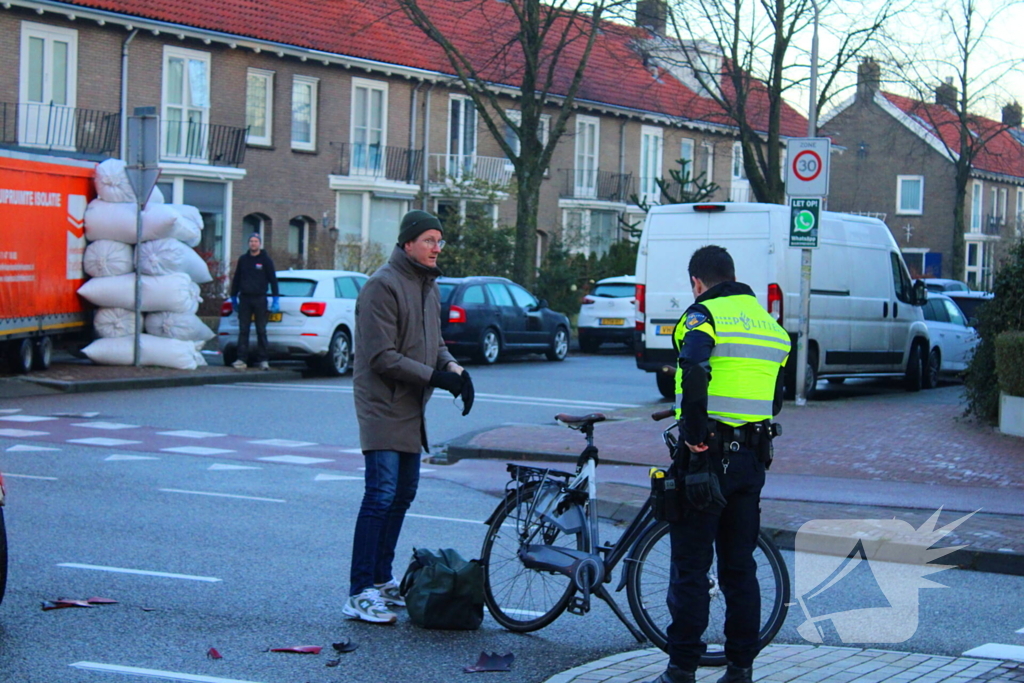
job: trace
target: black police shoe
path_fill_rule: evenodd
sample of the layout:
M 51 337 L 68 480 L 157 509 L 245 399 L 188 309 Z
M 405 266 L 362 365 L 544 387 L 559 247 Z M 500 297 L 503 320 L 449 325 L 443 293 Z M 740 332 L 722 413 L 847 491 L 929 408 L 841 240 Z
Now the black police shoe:
M 744 668 L 736 666 L 732 664 L 728 664 L 726 672 L 716 683 L 752 683 L 752 667 Z
M 695 683 L 696 679 L 695 672 L 689 672 L 685 671 L 679 667 L 670 664 L 666 670 L 659 677 L 647 683 Z

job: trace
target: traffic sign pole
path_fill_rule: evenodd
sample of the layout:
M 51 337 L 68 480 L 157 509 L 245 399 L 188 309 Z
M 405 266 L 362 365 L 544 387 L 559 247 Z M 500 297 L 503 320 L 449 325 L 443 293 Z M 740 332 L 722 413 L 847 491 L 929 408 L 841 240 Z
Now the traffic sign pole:
M 142 325 L 141 302 L 140 246 L 142 241 L 142 212 L 149 195 L 159 176 L 159 163 L 158 144 L 159 139 L 158 120 L 155 107 L 137 107 L 134 111 L 134 116 L 128 118 L 127 158 L 128 162 L 126 173 L 136 195 L 137 204 L 136 225 L 136 243 L 134 251 L 135 286 L 135 326 L 133 352 L 133 361 L 135 368 L 141 365 L 141 336 Z

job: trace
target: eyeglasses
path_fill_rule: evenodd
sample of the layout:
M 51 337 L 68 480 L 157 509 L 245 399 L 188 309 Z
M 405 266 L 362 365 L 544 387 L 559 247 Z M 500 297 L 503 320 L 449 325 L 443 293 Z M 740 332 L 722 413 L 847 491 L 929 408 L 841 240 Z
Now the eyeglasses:
M 421 243 L 425 244 L 428 248 L 432 249 L 436 248 L 440 250 L 444 248 L 446 241 L 442 239 L 443 240 L 436 240 L 432 238 L 429 238 L 421 241 Z

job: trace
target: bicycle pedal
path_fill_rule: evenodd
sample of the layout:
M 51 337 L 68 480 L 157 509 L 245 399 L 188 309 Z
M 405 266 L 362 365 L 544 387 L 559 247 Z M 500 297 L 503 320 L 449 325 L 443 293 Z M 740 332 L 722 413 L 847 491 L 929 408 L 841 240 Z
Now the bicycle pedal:
M 574 596 L 567 606 L 566 610 L 571 613 L 580 616 L 584 615 L 590 611 L 589 599 L 581 596 Z

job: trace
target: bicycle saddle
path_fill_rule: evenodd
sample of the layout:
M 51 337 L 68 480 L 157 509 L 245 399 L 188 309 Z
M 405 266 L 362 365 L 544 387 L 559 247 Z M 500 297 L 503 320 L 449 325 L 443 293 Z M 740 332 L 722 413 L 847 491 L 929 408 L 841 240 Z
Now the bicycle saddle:
M 583 416 L 575 416 L 562 413 L 555 416 L 556 420 L 574 428 L 578 428 L 587 425 L 592 425 L 596 423 L 604 421 L 608 418 L 602 413 L 593 413 Z

